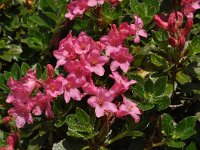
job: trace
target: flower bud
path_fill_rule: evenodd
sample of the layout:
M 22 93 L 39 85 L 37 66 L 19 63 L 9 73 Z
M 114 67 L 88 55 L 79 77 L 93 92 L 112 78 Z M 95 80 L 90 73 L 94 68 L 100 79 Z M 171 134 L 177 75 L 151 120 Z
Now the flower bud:
M 182 34 L 179 38 L 179 49 L 180 51 L 183 50 L 183 49 L 185 45 L 185 38 Z
M 179 44 L 178 40 L 173 37 L 169 37 L 168 40 L 169 44 L 173 47 L 177 47 Z
M 6 139 L 7 144 L 12 146 L 13 148 L 15 146 L 18 140 L 18 134 L 16 133 L 10 133 L 8 137 Z
M 48 75 L 51 79 L 52 78 L 54 77 L 54 69 L 52 65 L 50 64 L 47 65 Z
M 186 36 L 189 32 L 191 29 L 193 25 L 193 20 L 190 18 L 189 18 L 186 23 L 186 27 L 182 30 L 181 35 Z
M 160 20 L 162 19 L 157 15 L 155 15 L 154 18 L 155 23 L 160 27 L 167 30 L 168 28 L 168 23 L 163 21 L 164 20 Z

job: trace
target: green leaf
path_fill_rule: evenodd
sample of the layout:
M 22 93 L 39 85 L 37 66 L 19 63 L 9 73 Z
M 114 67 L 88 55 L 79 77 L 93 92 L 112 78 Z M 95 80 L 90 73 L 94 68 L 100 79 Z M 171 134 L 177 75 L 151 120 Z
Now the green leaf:
M 56 8 L 55 1 L 53 0 L 48 0 L 45 2 L 47 2 L 49 7 L 54 11 L 52 12 L 56 12 L 57 10 L 57 6 Z
M 12 76 L 11 72 L 4 71 L 4 76 L 7 82 L 10 78 L 11 76 L 12 78 Z
M 161 95 L 167 95 L 165 96 L 171 97 L 173 93 L 173 88 L 174 88 L 172 83 L 167 83 L 164 93 Z
M 154 86 L 154 84 L 152 80 L 151 79 L 147 79 L 147 81 L 146 79 L 144 84 L 145 92 L 152 94 L 153 94 Z
M 138 106 L 139 104 L 139 108 L 140 108 L 144 111 L 146 111 L 151 109 L 155 106 L 153 104 L 149 103 L 139 103 Z
M 66 122 L 68 126 L 68 130 L 67 134 L 70 136 L 76 137 L 80 138 L 89 139 L 95 136 L 97 134 L 94 131 L 94 123 L 91 117 L 88 116 L 84 111 L 79 108 L 76 109 L 76 114 L 72 114 L 67 116 L 66 118 Z
M 176 74 L 176 79 L 180 84 L 184 84 L 190 82 L 191 82 L 191 80 L 190 76 L 187 75 L 180 71 Z
M 36 76 L 37 78 L 41 78 L 42 76 L 42 66 L 40 64 L 36 64 L 36 71 L 37 75 Z
M 126 132 L 125 136 L 138 137 L 140 137 L 144 135 L 142 132 L 138 131 L 130 131 Z
M 167 141 L 167 145 L 170 147 L 178 148 L 182 148 L 185 144 L 184 142 L 178 141 L 169 141 L 168 143 Z
M 5 51 L 2 51 L 1 55 L 0 53 L 0 58 L 6 61 L 12 62 L 10 61 L 17 56 L 22 53 L 22 48 L 20 46 L 13 44 L 9 44 L 5 46 L 4 47 Z
M 165 96 L 161 97 L 156 97 L 154 100 L 155 104 L 157 104 L 159 112 L 160 111 L 166 109 L 171 103 L 171 101 L 169 97 L 168 96 Z
M 162 57 L 156 54 L 151 54 L 151 62 L 158 67 L 161 67 L 168 68 L 168 65 L 165 59 L 165 58 Z
M 3 91 L 9 92 L 10 90 L 8 86 L 3 83 L 0 82 L 0 89 L 5 90 Z
M 160 77 L 159 79 L 158 77 L 158 81 L 157 79 L 154 85 L 154 94 L 155 96 L 159 96 L 163 94 L 166 88 L 167 82 L 167 77 Z
M 196 144 L 193 142 L 192 142 L 187 146 L 186 150 L 196 150 Z
M 173 138 L 175 139 L 182 138 L 180 139 L 184 140 L 188 138 L 197 132 L 194 131 L 196 130 L 193 130 L 195 126 L 196 122 L 196 117 L 192 116 L 190 117 L 185 118 L 180 122 L 179 122 L 173 134 Z
M 49 28 L 51 28 L 48 24 L 48 23 L 43 20 L 43 19 L 38 16 L 34 15 L 33 15 L 29 17 L 29 19 L 38 25 L 41 26 Z
M 26 75 L 27 71 L 31 68 L 30 67 L 27 63 L 23 62 L 22 61 L 21 69 L 21 73 L 22 75 Z
M 199 36 L 198 34 L 194 36 L 190 45 L 189 44 L 189 49 L 191 54 L 195 55 L 200 53 L 200 34 Z
M 16 78 L 16 80 L 20 79 L 21 75 L 21 70 L 18 64 L 16 63 L 14 63 L 11 69 L 11 73 L 15 80 Z
M 174 130 L 174 123 L 172 122 L 174 122 L 171 116 L 167 114 L 163 114 L 162 119 L 162 128 L 167 136 L 173 135 L 172 134 Z

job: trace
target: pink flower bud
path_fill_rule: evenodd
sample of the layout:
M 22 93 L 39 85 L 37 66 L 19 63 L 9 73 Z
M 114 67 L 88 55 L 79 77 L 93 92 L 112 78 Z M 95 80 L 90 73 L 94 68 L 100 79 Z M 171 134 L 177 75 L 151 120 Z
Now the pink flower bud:
M 6 139 L 7 144 L 12 146 L 13 148 L 15 146 L 18 140 L 18 134 L 16 133 L 10 133 L 8 137 Z
M 181 35 L 186 36 L 189 32 L 191 29 L 193 25 L 193 21 L 192 18 L 189 18 L 186 23 L 186 27 L 182 30 Z
M 4 124 L 6 124 L 6 125 L 11 121 L 11 117 L 9 116 L 7 116 L 2 119 Z
M 180 52 L 184 47 L 185 43 L 185 38 L 182 34 L 179 38 L 179 48 Z
M 155 15 L 154 18 L 155 23 L 160 27 L 167 30 L 168 28 L 168 23 L 163 21 L 164 20 L 160 20 L 162 19 L 157 15 Z
M 177 47 L 179 44 L 178 40 L 173 37 L 169 37 L 168 40 L 169 44 L 173 47 Z
M 50 64 L 47 65 L 48 72 L 48 76 L 51 78 L 55 77 L 54 76 L 54 69 L 52 65 Z

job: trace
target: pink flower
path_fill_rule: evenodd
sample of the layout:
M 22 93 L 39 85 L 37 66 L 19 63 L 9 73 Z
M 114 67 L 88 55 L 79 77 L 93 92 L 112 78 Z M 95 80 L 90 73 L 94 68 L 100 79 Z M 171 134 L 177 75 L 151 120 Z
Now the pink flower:
M 7 84 L 12 91 L 12 93 L 8 95 L 7 99 L 6 100 L 7 103 L 12 103 L 16 101 L 21 102 L 23 103 L 27 101 L 28 98 L 29 100 L 29 95 L 32 94 L 28 92 L 25 88 L 21 82 L 15 80 L 11 77 L 8 82 Z
M 127 36 L 125 36 L 119 32 L 115 24 L 114 23 L 111 27 L 111 29 L 109 33 L 107 34 L 109 35 L 105 35 L 100 38 L 101 44 L 102 42 L 105 46 L 106 44 L 106 55 L 108 55 L 109 57 L 110 53 L 118 51 L 122 46 L 123 43 L 126 37 Z
M 91 72 L 93 72 L 100 76 L 103 76 L 105 71 L 103 67 L 105 64 L 106 63 L 109 61 L 109 58 L 105 56 L 101 56 L 99 51 L 98 50 L 94 50 L 87 55 L 82 56 L 81 59 L 82 57 L 81 61 L 84 63 L 85 67 L 86 68 Z
M 114 95 L 115 96 L 119 95 L 123 93 L 129 89 L 129 86 L 134 84 L 138 81 L 134 80 L 128 81 L 128 79 L 126 77 L 122 76 L 117 72 L 112 72 L 112 75 L 109 76 L 115 80 L 115 84 L 112 86 L 110 90 Z
M 89 82 L 87 82 L 84 84 L 82 88 L 85 93 L 87 94 L 94 95 L 98 92 L 98 88 L 94 85 L 94 83 L 92 79 L 89 79 Z
M 63 94 L 62 79 L 62 78 L 63 77 L 59 76 L 55 79 L 49 78 L 46 82 L 45 90 L 47 95 L 51 95 L 53 97 L 57 97 L 62 94 Z
M 87 0 L 71 0 L 67 7 L 68 12 L 65 14 L 65 17 L 71 19 L 69 20 L 73 20 L 76 16 L 80 15 L 84 15 L 82 14 L 88 9 Z
M 34 106 L 32 102 L 28 101 L 30 102 L 24 104 L 22 103 L 17 102 L 13 103 L 14 107 L 9 109 L 8 112 L 8 114 L 16 118 L 16 124 L 18 128 L 22 128 L 25 124 L 27 122 L 28 124 L 32 124 L 33 123 L 33 119 L 31 113 L 31 111 L 33 107 Z
M 181 1 L 182 11 L 186 17 L 187 16 L 189 18 L 193 18 L 193 16 L 194 12 L 198 9 L 200 9 L 200 0 L 183 0 Z
M 134 16 L 135 20 L 135 23 L 130 25 L 133 31 L 133 33 L 135 36 L 134 41 L 135 43 L 139 43 L 140 41 L 140 36 L 147 38 L 147 34 L 145 30 L 143 28 L 142 30 L 143 24 L 143 23 L 142 19 L 137 16 Z
M 88 0 L 88 6 L 93 7 L 97 5 L 102 5 L 104 2 L 104 0 Z
M 87 101 L 90 106 L 96 109 L 95 110 L 96 115 L 98 118 L 104 116 L 105 112 L 110 112 L 114 113 L 117 112 L 117 108 L 115 104 L 111 102 L 115 98 L 104 88 L 98 88 L 97 93 L 96 92 L 95 96 L 91 96 L 88 100 L 89 101 Z
M 74 44 L 76 54 L 86 54 L 90 52 L 96 45 L 92 38 L 88 36 L 85 32 L 81 32 L 78 37 L 75 43 L 75 46 Z
M 66 38 L 65 38 L 62 40 L 61 41 L 59 44 L 59 48 L 58 50 L 54 50 L 53 53 L 54 57 L 56 57 L 57 61 L 58 59 L 56 66 L 56 68 L 60 66 L 64 65 L 71 60 L 75 60 L 77 57 L 77 53 L 76 55 L 74 48 L 75 50 L 74 45 L 76 41 L 77 40 L 73 37 L 72 36 L 71 32 L 69 32 L 69 33 Z
M 137 104 L 128 99 L 123 95 L 122 94 L 123 100 L 123 104 L 121 104 L 117 113 L 117 114 L 118 117 L 122 117 L 127 115 L 131 115 L 135 120 L 136 123 L 138 123 L 140 119 L 138 115 L 141 115 L 141 113 L 138 107 L 137 108 Z
M 41 92 L 39 91 L 35 97 L 34 96 L 33 100 L 35 104 L 35 105 L 32 110 L 32 113 L 37 116 L 41 115 L 44 110 L 45 112 L 45 114 L 47 118 L 53 118 L 54 116 L 53 111 L 51 109 L 51 102 L 53 101 L 53 97 L 49 95 L 45 95 Z
M 84 63 L 77 60 L 75 61 L 71 61 L 67 64 L 64 66 L 65 71 L 76 75 L 77 78 L 81 78 L 81 79 L 85 78 L 86 81 L 86 78 L 91 76 L 91 72 L 85 67 Z
M 82 87 L 85 82 L 84 78 L 82 81 L 79 77 L 78 80 L 75 74 L 69 74 L 66 79 L 65 78 L 62 82 L 64 89 L 64 98 L 66 103 L 70 103 L 69 102 L 72 97 L 75 100 L 80 101 L 82 99 L 82 95 L 79 89 L 78 88 Z
M 17 143 L 18 139 L 19 138 L 17 133 L 10 133 L 6 139 L 6 143 L 14 148 L 14 147 Z
M 124 22 L 122 23 L 121 23 L 118 30 L 119 30 L 120 34 L 126 37 L 129 37 L 127 36 L 131 35 L 132 30 L 131 26 L 127 23 L 129 22 Z
M 119 50 L 119 51 L 111 53 L 110 56 L 110 57 L 114 59 L 111 64 L 110 67 L 111 71 L 113 71 L 117 70 L 118 67 L 120 67 L 123 71 L 124 72 L 126 73 L 127 72 L 131 62 L 133 61 L 133 57 L 130 53 L 129 55 L 129 50 L 126 48 L 124 47 Z

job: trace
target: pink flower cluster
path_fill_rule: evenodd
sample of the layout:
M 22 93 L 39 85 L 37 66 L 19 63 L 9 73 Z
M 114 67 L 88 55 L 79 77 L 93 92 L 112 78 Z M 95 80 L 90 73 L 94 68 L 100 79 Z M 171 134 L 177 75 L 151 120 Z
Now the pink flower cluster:
M 98 5 L 102 5 L 105 1 L 106 0 L 71 0 L 67 7 L 68 12 L 65 15 L 65 17 L 71 19 L 69 20 L 73 20 L 73 19 L 78 16 L 82 16 L 84 13 L 84 12 L 90 8 Z M 121 0 L 108 0 L 108 3 L 109 1 L 112 5 L 116 5 L 119 1 L 123 1 Z
M 155 15 L 154 20 L 157 25 L 162 28 L 168 31 L 169 35 L 168 41 L 169 43 L 172 47 L 176 47 L 180 50 L 182 50 L 184 48 L 185 42 L 185 38 L 191 29 L 193 24 L 193 22 L 192 18 L 188 18 L 186 24 L 184 28 L 182 28 L 183 20 L 184 16 L 182 12 L 176 11 L 177 12 L 173 12 L 169 15 L 168 20 L 167 22 L 163 21 L 159 16 L 160 15 Z
M 129 52 L 128 48 L 123 45 L 123 41 L 130 35 L 136 36 L 134 40 L 137 44 L 140 40 L 140 36 L 146 37 L 147 33 L 142 29 L 143 23 L 139 17 L 135 16 L 135 24 L 122 23 L 118 29 L 113 24 L 109 33 L 101 38 L 100 41 L 95 41 L 89 36 L 86 33 L 82 32 L 76 37 L 72 36 L 71 32 L 60 42 L 58 50 L 54 50 L 53 53 L 57 60 L 56 68 L 62 66 L 67 73 L 67 76 L 60 75 L 54 78 L 54 69 L 51 65 L 47 65 L 48 75 L 47 80 L 36 79 L 36 70 L 29 70 L 24 78 L 23 76 L 19 81 L 10 78 L 8 85 L 12 91 L 12 93 L 8 95 L 6 102 L 10 103 L 14 106 L 8 110 L 8 114 L 16 119 L 16 124 L 18 128 L 24 127 L 25 123 L 31 124 L 33 123 L 33 119 L 32 115 L 38 116 L 44 112 L 47 118 L 51 118 L 55 117 L 51 108 L 51 104 L 55 99 L 61 95 L 64 95 L 64 99 L 67 104 L 70 100 L 81 101 L 86 94 L 90 96 L 87 102 L 91 107 L 95 108 L 96 117 L 101 117 L 109 113 L 115 114 L 118 117 L 122 117 L 130 114 L 135 120 L 135 122 L 139 122 L 139 116 L 141 113 L 139 109 L 135 103 L 125 97 L 124 93 L 128 90 L 130 86 L 136 83 L 135 79 L 128 82 L 127 78 L 119 73 L 117 69 L 121 69 L 125 73 L 128 71 L 130 64 L 133 60 L 133 56 Z M 113 79 L 114 83 L 109 90 L 103 86 L 97 87 L 91 76 L 95 74 L 99 76 L 105 76 L 105 72 L 104 65 L 110 65 L 111 74 L 110 72 L 109 77 Z M 119 96 L 123 97 L 123 102 L 116 102 Z
M 200 0 L 182 0 L 181 3 L 182 11 L 186 17 L 187 16 L 189 18 L 193 18 L 193 16 L 194 12 L 198 9 L 200 9 Z

